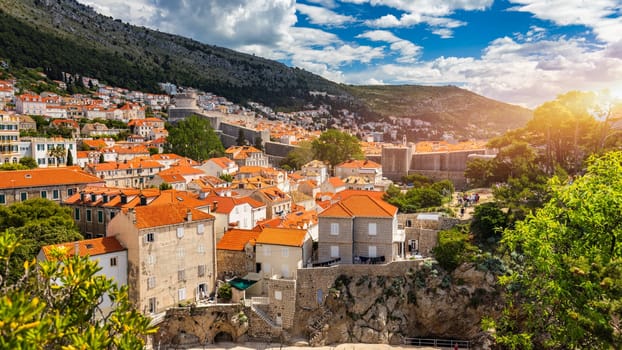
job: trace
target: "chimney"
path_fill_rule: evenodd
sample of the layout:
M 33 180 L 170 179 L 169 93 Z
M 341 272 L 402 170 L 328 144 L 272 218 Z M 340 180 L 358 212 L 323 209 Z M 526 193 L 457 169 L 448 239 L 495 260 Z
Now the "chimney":
M 80 252 L 79 246 L 79 242 L 74 242 L 74 254 L 75 256 L 79 256 Z
M 128 209 L 127 213 L 130 220 L 131 220 L 132 224 L 136 224 L 136 214 L 134 208 L 128 208 Z
M 190 208 L 188 208 L 186 214 L 186 219 L 188 223 L 192 222 L 192 212 Z

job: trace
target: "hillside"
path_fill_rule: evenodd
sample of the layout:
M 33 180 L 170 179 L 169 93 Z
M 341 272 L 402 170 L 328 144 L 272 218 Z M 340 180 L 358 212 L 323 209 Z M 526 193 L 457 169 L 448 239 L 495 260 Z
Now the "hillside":
M 309 90 L 319 90 L 337 94 L 344 93 L 337 84 L 300 69 L 290 68 L 277 62 L 215 46 L 207 45 L 182 37 L 131 25 L 96 13 L 91 8 L 70 0 L 53 1 L 49 0 L 0 0 L 0 57 L 8 58 L 15 64 L 31 67 L 43 66 L 48 74 L 57 75 L 64 71 L 95 77 L 114 85 L 133 89 L 154 90 L 157 82 L 169 81 L 184 86 L 191 86 L 225 96 L 238 102 L 248 99 L 258 100 L 269 105 L 295 105 L 298 99 L 307 99 Z
M 397 117 L 416 119 L 428 122 L 439 128 L 439 132 L 450 130 L 463 137 L 484 138 L 496 133 L 524 126 L 532 116 L 532 111 L 527 109 L 493 100 L 454 86 L 425 86 L 402 85 L 398 86 L 351 86 L 347 89 L 352 95 L 356 96 L 365 104 L 368 109 L 377 112 L 382 118 Z M 413 139 L 420 135 L 412 134 Z
M 396 86 L 348 86 L 335 83 L 301 69 L 289 67 L 281 63 L 219 47 L 200 43 L 190 39 L 128 24 L 96 13 L 89 7 L 72 0 L 0 0 L 0 58 L 8 59 L 13 66 L 41 67 L 51 79 L 60 79 L 62 71 L 97 78 L 111 85 L 156 92 L 158 82 L 169 82 L 216 93 L 238 103 L 255 100 L 271 107 L 295 109 L 313 100 L 307 92 L 315 90 L 328 92 L 333 98 L 322 100 L 338 108 L 345 108 L 362 115 L 367 121 L 389 116 L 413 118 L 431 122 L 434 130 L 427 135 L 437 136 L 444 131 L 453 131 L 460 137 L 485 137 L 478 134 L 485 127 L 492 134 L 497 134 L 510 128 L 522 126 L 531 117 L 528 110 L 491 100 L 455 87 Z M 412 136 L 421 136 L 412 130 Z

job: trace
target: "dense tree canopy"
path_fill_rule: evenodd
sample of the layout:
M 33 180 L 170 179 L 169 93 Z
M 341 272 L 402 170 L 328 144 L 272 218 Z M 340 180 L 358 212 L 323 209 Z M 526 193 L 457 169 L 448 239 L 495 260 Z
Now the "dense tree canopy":
M 485 241 L 491 239 L 500 239 L 503 230 L 507 227 L 508 221 L 507 216 L 496 202 L 490 202 L 478 205 L 475 207 L 472 220 L 470 224 L 471 232 L 480 240 Z
M 517 222 L 515 228 L 505 232 L 502 243 L 512 265 L 512 273 L 499 279 L 507 291 L 507 310 L 495 324 L 497 341 L 510 348 L 594 349 L 618 348 L 622 341 L 622 215 L 622 152 L 611 152 L 600 158 L 591 158 L 586 174 L 570 182 L 557 178 L 552 179 L 552 199 L 541 209 L 523 221 Z
M 311 145 L 314 159 L 326 161 L 333 167 L 338 164 L 351 159 L 363 159 L 364 157 L 360 144 L 360 141 L 354 136 L 344 132 L 334 129 L 329 129 L 321 134 L 320 137 L 314 140 Z
M 168 143 L 166 152 L 178 154 L 192 159 L 201 162 L 210 158 L 221 156 L 224 152 L 224 148 L 220 140 L 207 119 L 193 115 L 181 121 L 170 129 L 167 139 Z
M 289 152 L 286 158 L 282 161 L 281 166 L 287 166 L 292 169 L 299 169 L 305 164 L 313 160 L 313 151 L 310 142 L 306 141 L 301 141 L 296 148 Z
M 436 208 L 443 204 L 444 198 L 450 197 L 454 189 L 451 181 L 445 180 L 434 182 L 430 179 L 418 174 L 417 178 L 416 185 L 404 192 L 397 186 L 391 184 L 387 190 L 384 197 L 387 202 L 398 207 L 399 211 L 405 213 L 412 213 L 427 208 Z
M 76 227 L 69 208 L 63 207 L 50 200 L 44 199 L 33 199 L 13 204 L 9 206 L 0 206 L 0 232 L 7 230 L 21 237 L 20 245 L 13 255 L 14 259 L 10 261 L 10 274 L 2 277 L 15 281 L 22 262 L 31 260 L 37 255 L 41 246 L 83 239 Z
M 0 235 L 0 264 L 2 269 L 2 275 L 7 276 L 10 261 L 19 260 L 14 272 L 20 276 L 14 282 L 0 278 L 0 348 L 5 349 L 142 349 L 145 345 L 145 336 L 155 331 L 149 324 L 150 320 L 133 308 L 128 299 L 128 286 L 119 287 L 105 276 L 95 274 L 101 269 L 97 263 L 86 258 L 73 255 L 67 257 L 66 251 L 60 250 L 54 253 L 57 260 L 36 263 L 34 260 L 22 260 L 14 255 L 20 246 L 20 237 L 8 231 L 3 231 Z M 113 302 L 111 311 L 99 308 L 100 301 L 108 298 Z

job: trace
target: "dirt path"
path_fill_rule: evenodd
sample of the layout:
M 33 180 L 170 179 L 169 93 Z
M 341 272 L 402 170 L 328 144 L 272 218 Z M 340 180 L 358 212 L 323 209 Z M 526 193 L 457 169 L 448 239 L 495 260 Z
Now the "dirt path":
M 460 217 L 460 208 L 464 205 L 459 202 L 458 198 L 460 198 L 464 195 L 468 196 L 472 194 L 479 194 L 480 198 L 478 203 L 474 205 L 472 204 L 465 207 L 465 211 L 461 218 L 465 220 L 471 219 L 475 208 L 479 204 L 493 201 L 494 197 L 490 188 L 479 188 L 461 192 L 457 192 L 453 194 L 452 200 L 450 204 L 451 208 L 456 212 L 457 217 Z

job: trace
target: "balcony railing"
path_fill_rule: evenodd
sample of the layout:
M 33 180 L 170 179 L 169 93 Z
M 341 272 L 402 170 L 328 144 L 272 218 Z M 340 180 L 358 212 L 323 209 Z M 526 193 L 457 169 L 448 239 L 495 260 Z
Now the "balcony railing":
M 320 262 L 316 262 L 311 264 L 311 267 L 325 267 L 332 266 L 338 264 L 341 260 L 340 256 L 336 258 L 326 261 Z
M 385 263 L 385 256 L 371 257 L 359 256 L 355 256 L 354 259 L 354 264 L 381 264 Z

